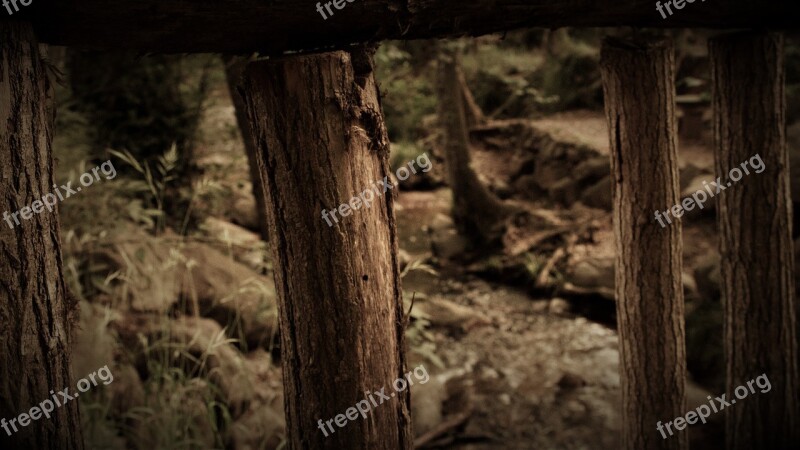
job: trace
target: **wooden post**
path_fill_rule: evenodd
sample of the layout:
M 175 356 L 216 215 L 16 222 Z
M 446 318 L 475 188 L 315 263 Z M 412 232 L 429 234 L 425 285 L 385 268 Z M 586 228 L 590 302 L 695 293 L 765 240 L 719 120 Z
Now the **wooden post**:
M 410 395 L 407 389 L 373 408 L 366 417 L 347 421 L 343 428 L 334 423 L 324 436 L 325 423 L 367 398 L 366 393 L 386 388 L 386 395 L 393 391 L 392 383 L 403 376 L 405 365 L 404 323 L 397 253 L 397 238 L 393 191 L 376 182 L 390 176 L 388 139 L 383 122 L 378 93 L 372 71 L 371 55 L 363 50 L 357 53 L 336 52 L 251 63 L 245 72 L 243 92 L 258 148 L 256 160 L 265 182 L 269 230 L 275 261 L 275 276 L 279 297 L 281 344 L 288 440 L 291 449 L 410 449 L 413 445 L 409 412 Z M 370 206 L 350 200 L 377 188 Z M 336 212 L 324 218 L 322 209 Z
M 780 34 L 754 33 L 730 34 L 711 41 L 710 50 L 712 66 L 716 175 L 720 177 L 725 190 L 717 195 L 721 261 L 722 289 L 725 317 L 724 335 L 727 364 L 727 397 L 738 402 L 725 408 L 727 449 L 771 448 L 778 449 L 795 448 L 800 442 L 798 415 L 798 380 L 791 208 L 789 184 L 789 161 L 785 135 L 784 64 L 783 38 Z M 770 381 L 771 391 L 763 393 L 758 387 L 742 400 L 735 396 L 735 389 L 763 374 Z
M 47 194 L 52 194 L 54 182 L 51 148 L 53 112 L 52 92 L 32 28 L 28 23 L 0 21 L 0 214 L 4 214 L 0 226 L 0 418 L 3 422 L 0 431 L 0 448 L 84 449 L 77 401 L 72 401 L 33 421 L 24 419 L 26 426 L 21 425 L 18 417 L 53 397 L 52 392 L 68 389 L 70 393 L 76 392 L 70 373 L 70 328 L 75 316 L 75 303 L 68 300 L 63 277 L 58 211 L 44 209 L 31 216 L 30 206 Z M 13 213 L 24 209 L 29 220 Z
M 257 151 L 256 144 L 248 119 L 244 101 L 238 90 L 242 75 L 247 65 L 247 57 L 225 56 L 223 60 L 225 67 L 226 78 L 236 117 L 248 162 L 253 194 L 255 198 L 259 230 L 263 240 L 268 241 L 266 210 L 263 187 L 264 183 L 257 165 L 255 155 Z
M 686 413 L 684 395 L 685 377 L 684 308 L 681 278 L 682 264 L 681 222 L 676 218 L 662 227 L 655 217 L 655 211 L 663 211 L 678 203 L 679 193 L 674 105 L 674 56 L 671 42 L 665 40 L 635 41 L 609 40 L 602 45 L 601 58 L 606 113 L 609 127 L 613 184 L 614 212 L 613 218 L 616 241 L 616 290 L 623 411 L 622 448 L 629 450 L 654 449 L 684 449 L 688 447 L 687 432 L 677 430 L 675 424 L 662 432 L 656 428 Z

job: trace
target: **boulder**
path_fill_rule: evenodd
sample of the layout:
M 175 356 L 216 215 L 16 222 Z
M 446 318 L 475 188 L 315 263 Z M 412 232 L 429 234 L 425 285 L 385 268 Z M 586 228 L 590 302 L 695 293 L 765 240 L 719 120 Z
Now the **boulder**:
M 181 298 L 186 300 L 185 308 L 191 312 L 196 307 L 200 316 L 212 318 L 227 328 L 229 335 L 240 340 L 250 348 L 272 345 L 276 341 L 275 337 L 278 329 L 276 300 L 277 296 L 272 277 L 264 277 L 209 246 L 197 243 L 190 243 L 180 250 L 186 261 L 181 281 Z
M 258 272 L 263 269 L 267 256 L 266 243 L 261 239 L 260 235 L 241 226 L 213 217 L 207 217 L 199 226 L 200 231 L 212 241 L 214 248 L 233 257 L 237 262 L 241 263 Z
M 476 326 L 488 325 L 492 322 L 482 314 L 468 307 L 460 305 L 441 297 L 434 296 L 414 304 L 414 308 L 425 315 L 426 319 L 433 325 L 456 329 L 463 331 L 467 331 Z
M 584 190 L 580 198 L 581 202 L 588 206 L 603 209 L 610 210 L 612 207 L 612 186 L 611 177 L 607 176 Z
M 148 363 L 152 361 L 165 362 L 171 367 L 178 367 L 188 374 L 202 374 L 217 386 L 221 402 L 227 405 L 233 417 L 237 417 L 246 410 L 254 392 L 253 374 L 239 351 L 230 343 L 220 325 L 211 319 L 188 317 L 180 317 L 174 320 L 147 314 L 130 314 L 111 323 L 125 347 L 134 351 L 138 372 L 146 374 L 152 369 Z
M 717 251 L 712 250 L 698 259 L 694 271 L 694 277 L 697 287 L 698 292 L 702 298 L 716 302 L 720 301 L 721 295 L 720 285 L 721 281 L 720 266 L 720 256 Z

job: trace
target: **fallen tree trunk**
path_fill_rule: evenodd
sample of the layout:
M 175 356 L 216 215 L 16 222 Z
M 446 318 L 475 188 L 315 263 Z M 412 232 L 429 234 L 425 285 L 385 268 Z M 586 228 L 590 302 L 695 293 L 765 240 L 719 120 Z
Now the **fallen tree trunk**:
M 258 51 L 264 54 L 275 54 L 287 51 L 308 51 L 341 48 L 352 44 L 389 39 L 414 39 L 483 34 L 526 27 L 607 26 L 739 28 L 752 26 L 797 29 L 798 21 L 789 13 L 795 3 L 785 0 L 758 3 L 748 0 L 686 4 L 669 17 L 662 17 L 651 1 L 584 0 L 557 2 L 550 0 L 506 0 L 480 1 L 445 0 L 409 1 L 387 0 L 336 0 L 328 3 L 331 13 L 325 8 L 326 2 L 319 2 L 322 13 L 317 10 L 318 0 L 194 0 L 190 2 L 174 0 L 132 0 L 109 2 L 102 0 L 38 0 L 13 14 L 11 18 L 26 18 L 34 23 L 37 33 L 44 42 L 77 47 L 127 49 L 156 52 L 215 52 L 230 53 Z

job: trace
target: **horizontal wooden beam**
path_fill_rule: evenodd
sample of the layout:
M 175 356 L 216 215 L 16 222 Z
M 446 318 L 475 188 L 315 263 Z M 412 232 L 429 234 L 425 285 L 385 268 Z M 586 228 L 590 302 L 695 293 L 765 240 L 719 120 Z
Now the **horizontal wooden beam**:
M 100 49 L 128 49 L 152 52 L 208 52 L 241 53 L 259 51 L 265 54 L 276 54 L 288 51 L 311 51 L 344 47 L 351 44 L 388 39 L 412 39 L 484 34 L 526 27 L 610 27 L 625 26 L 671 28 L 693 27 L 706 28 L 751 28 L 796 29 L 800 27 L 797 15 L 791 13 L 796 2 L 788 0 L 693 0 L 671 0 L 663 15 L 656 11 L 656 0 L 336 0 L 330 4 L 332 15 L 323 9 L 326 19 L 317 10 L 317 0 L 37 0 L 24 7 L 16 0 L 20 10 L 9 16 L 5 8 L 0 8 L 0 19 L 22 19 L 32 21 L 40 40 L 51 44 Z

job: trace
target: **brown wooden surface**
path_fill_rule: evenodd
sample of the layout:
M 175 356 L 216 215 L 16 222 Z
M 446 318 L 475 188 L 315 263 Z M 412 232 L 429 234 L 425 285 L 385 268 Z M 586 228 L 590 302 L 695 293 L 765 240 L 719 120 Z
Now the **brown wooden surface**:
M 267 220 L 266 215 L 265 194 L 263 188 L 264 182 L 256 162 L 257 145 L 247 115 L 245 103 L 239 91 L 242 75 L 248 63 L 248 58 L 227 56 L 223 60 L 225 67 L 226 80 L 233 105 L 235 110 L 235 114 L 247 158 L 250 177 L 252 185 L 252 191 L 255 198 L 258 224 L 261 236 L 264 241 L 269 241 Z
M 613 185 L 613 221 L 616 243 L 616 291 L 622 397 L 622 449 L 688 449 L 687 431 L 678 431 L 664 439 L 657 429 L 657 422 L 667 422 L 685 414 L 684 388 L 686 375 L 683 289 L 681 281 L 682 265 L 681 223 L 676 219 L 662 228 L 654 217 L 654 210 L 663 210 L 677 203 L 679 191 L 676 126 L 674 104 L 674 57 L 672 45 L 669 41 L 623 41 L 607 39 L 601 50 L 601 65 L 605 98 L 605 107 L 609 128 Z
M 124 48 L 148 51 L 181 52 L 242 52 L 257 51 L 274 54 L 286 50 L 308 50 L 341 47 L 354 43 L 387 39 L 409 39 L 482 34 L 524 27 L 597 26 L 696 27 L 723 28 L 764 27 L 799 28 L 795 2 L 788 0 L 696 0 L 664 19 L 656 10 L 654 0 L 576 0 L 567 2 L 550 0 L 357 0 L 336 11 L 326 20 L 316 11 L 316 0 L 116 0 L 36 0 L 29 6 L 23 7 L 10 18 L 32 17 L 39 38 L 46 43 L 93 48 Z M 0 18 L 9 17 L 3 9 Z
M 734 399 L 734 389 L 762 374 L 766 375 L 772 386 L 771 392 L 761 393 L 759 389 L 725 410 L 727 445 L 729 449 L 773 448 L 778 449 L 795 448 L 800 442 L 798 418 L 798 377 L 792 241 L 788 151 L 784 132 L 785 118 L 783 37 L 771 34 L 736 34 L 712 40 L 710 46 L 712 66 L 716 175 L 721 176 L 724 185 L 730 171 L 758 153 L 764 164 L 763 173 L 756 173 L 750 167 L 750 173 L 717 195 L 723 302 L 725 306 L 725 351 L 727 363 L 727 396 Z
M 13 419 L 52 397 L 51 391 L 76 390 L 70 375 L 70 337 L 71 323 L 75 318 L 74 302 L 68 300 L 63 278 L 59 220 L 56 212 L 45 209 L 25 221 L 18 215 L 21 224 L 12 228 L 4 221 L 0 221 L 0 418 Z M 51 151 L 53 108 L 51 87 L 30 25 L 0 23 L 0 150 L 0 214 L 5 211 L 13 213 L 54 191 L 53 163 Z M 49 419 L 43 416 L 24 427 L 16 424 L 19 431 L 10 437 L 0 428 L 0 449 L 83 449 L 77 399 L 53 411 Z
M 318 420 L 328 421 L 365 398 L 365 391 L 395 392 L 390 383 L 402 376 L 405 365 L 404 325 L 399 272 L 393 191 L 382 193 L 368 209 L 362 206 L 329 227 L 320 214 L 322 207 L 330 211 L 389 175 L 388 143 L 370 59 L 362 53 L 357 59 L 345 51 L 252 63 L 246 70 L 243 90 L 258 149 L 256 160 L 265 181 L 270 240 L 275 264 L 275 277 L 279 300 L 282 360 L 288 440 L 292 449 L 410 449 L 413 444 L 409 412 L 410 391 L 406 390 L 374 408 L 366 419 L 359 417 L 326 437 L 318 427 Z

